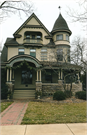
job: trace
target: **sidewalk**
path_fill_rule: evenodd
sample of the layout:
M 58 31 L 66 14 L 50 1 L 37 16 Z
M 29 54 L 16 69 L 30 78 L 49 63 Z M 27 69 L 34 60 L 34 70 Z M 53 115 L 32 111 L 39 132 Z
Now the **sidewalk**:
M 1 130 L 0 131 L 1 131 L 0 135 L 87 135 L 87 123 L 80 123 L 76 124 L 77 123 L 73 124 L 52 124 L 36 125 L 16 125 L 12 126 L 14 125 L 8 126 L 1 126 Z

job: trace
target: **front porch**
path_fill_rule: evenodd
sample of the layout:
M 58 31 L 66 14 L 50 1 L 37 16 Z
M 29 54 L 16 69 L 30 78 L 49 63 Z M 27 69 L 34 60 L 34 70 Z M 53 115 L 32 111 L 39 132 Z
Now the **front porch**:
M 67 68 L 67 70 L 63 68 L 59 68 L 57 67 L 52 69 L 45 67 L 44 69 L 40 64 L 36 64 L 39 66 L 36 66 L 33 62 L 25 60 L 21 61 L 15 61 L 11 67 L 9 68 L 7 68 L 7 80 L 6 85 L 7 83 L 8 87 L 11 91 L 14 99 L 26 99 L 35 98 L 35 94 L 37 91 L 41 91 L 43 96 L 48 95 L 53 95 L 56 91 L 60 90 L 64 91 L 64 86 L 66 80 L 66 89 L 69 90 L 70 88 L 70 78 L 68 77 L 64 80 L 64 76 L 69 72 L 70 72 Z M 82 89 L 82 83 L 80 83 L 80 80 L 79 71 L 76 76 L 78 83 L 77 85 L 74 81 L 75 81 L 75 79 L 72 83 L 72 92 L 79 91 L 83 90 Z M 65 75 L 65 71 L 67 71 L 66 73 Z M 73 71 L 72 69 L 71 72 Z

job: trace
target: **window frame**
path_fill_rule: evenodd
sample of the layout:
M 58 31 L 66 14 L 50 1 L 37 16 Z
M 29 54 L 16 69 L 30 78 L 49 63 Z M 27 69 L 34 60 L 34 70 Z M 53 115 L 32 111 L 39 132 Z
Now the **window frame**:
M 25 85 L 28 84 L 32 84 L 32 82 L 33 74 L 32 70 L 27 70 L 25 69 L 21 71 L 21 78 L 21 84 Z M 22 73 L 23 72 L 27 72 L 27 75 L 26 73 L 23 79 L 23 74 L 25 73 Z M 29 71 L 31 74 L 29 75 L 32 75 L 31 79 L 30 76 L 28 76 Z M 26 82 L 26 80 L 27 80 L 27 81 Z M 24 82 L 23 83 L 23 81 L 24 81 Z
M 56 40 L 58 41 L 59 40 L 63 40 L 63 34 L 59 34 L 57 35 L 56 36 Z M 62 36 L 62 38 L 59 37 Z
M 69 41 L 69 35 L 66 35 L 66 40 Z
M 63 49 L 57 49 L 57 61 L 63 61 Z
M 35 58 L 36 58 L 36 49 L 32 49 L 31 47 L 30 51 L 30 55 Z M 33 54 L 35 55 L 32 55 Z
M 47 60 L 47 48 L 42 48 L 41 51 L 41 59 L 42 61 Z
M 23 48 L 18 48 L 18 55 L 24 55 L 25 49 Z

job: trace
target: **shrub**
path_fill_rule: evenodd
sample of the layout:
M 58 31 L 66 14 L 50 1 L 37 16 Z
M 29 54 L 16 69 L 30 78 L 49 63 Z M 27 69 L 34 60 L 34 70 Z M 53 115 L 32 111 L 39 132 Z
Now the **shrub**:
M 80 91 L 75 93 L 75 97 L 81 99 L 86 100 L 86 91 Z
M 68 90 L 67 90 L 63 93 L 65 93 L 66 98 L 71 98 L 72 94 L 72 92 Z
M 55 92 L 53 96 L 53 100 L 62 100 L 66 99 L 65 93 L 62 91 L 59 91 Z
M 8 88 L 6 84 L 6 70 L 5 69 L 1 69 L 1 99 L 7 99 L 7 93 L 8 95 L 7 91 L 8 93 Z
M 8 89 L 9 88 L 5 85 L 7 84 L 2 84 L 1 87 L 1 99 L 7 99 Z

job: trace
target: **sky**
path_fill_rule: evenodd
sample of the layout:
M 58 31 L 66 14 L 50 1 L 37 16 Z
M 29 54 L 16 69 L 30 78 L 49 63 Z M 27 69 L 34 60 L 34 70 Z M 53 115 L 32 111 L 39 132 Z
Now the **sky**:
M 77 11 L 77 12 L 81 12 L 82 8 L 78 6 L 77 0 L 32 0 L 32 1 L 34 4 L 35 11 L 34 12 L 40 20 L 45 26 L 49 31 L 50 33 L 52 29 L 55 22 L 59 15 L 60 11 L 58 7 L 61 6 L 61 13 L 63 17 L 66 21 L 68 25 L 70 30 L 72 31 L 72 34 L 70 38 L 71 43 L 73 41 L 75 36 L 79 36 L 83 38 L 84 38 L 85 34 L 84 28 L 82 24 L 83 23 L 77 22 L 72 22 L 72 19 L 67 15 L 68 7 Z M 0 48 L 2 49 L 7 37 L 13 37 L 13 35 L 18 28 L 25 22 L 28 17 L 22 16 L 22 19 L 20 19 L 16 14 L 14 15 L 13 15 L 9 18 L 8 18 L 0 24 Z

